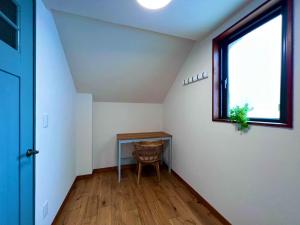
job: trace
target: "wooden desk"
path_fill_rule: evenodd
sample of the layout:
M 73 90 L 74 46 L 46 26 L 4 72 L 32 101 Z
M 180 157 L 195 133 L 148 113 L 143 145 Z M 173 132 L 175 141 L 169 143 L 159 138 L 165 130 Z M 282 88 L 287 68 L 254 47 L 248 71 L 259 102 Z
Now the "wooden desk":
M 116 138 L 117 140 L 117 149 L 118 175 L 118 179 L 119 183 L 121 180 L 121 176 L 122 156 L 122 144 L 132 143 L 144 141 L 153 141 L 162 140 L 167 141 L 168 145 L 167 147 L 168 151 L 168 158 L 167 163 L 169 171 L 170 172 L 171 172 L 172 166 L 172 135 L 169 134 L 165 132 L 148 132 L 144 133 L 127 133 L 117 134 Z

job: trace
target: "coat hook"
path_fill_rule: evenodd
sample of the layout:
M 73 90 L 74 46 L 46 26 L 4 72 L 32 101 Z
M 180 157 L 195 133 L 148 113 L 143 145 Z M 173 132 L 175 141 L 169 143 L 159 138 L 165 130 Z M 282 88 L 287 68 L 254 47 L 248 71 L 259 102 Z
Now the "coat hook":
M 189 77 L 183 80 L 183 84 L 184 86 L 188 85 L 192 83 L 194 83 L 198 81 L 203 80 L 209 77 L 207 76 L 206 72 L 202 72 L 200 76 L 199 72 L 197 75 Z

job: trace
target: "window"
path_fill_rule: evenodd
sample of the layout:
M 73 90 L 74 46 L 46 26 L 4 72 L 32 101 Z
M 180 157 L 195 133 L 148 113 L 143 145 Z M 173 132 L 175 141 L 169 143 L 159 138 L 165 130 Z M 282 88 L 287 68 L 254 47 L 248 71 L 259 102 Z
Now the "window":
M 293 93 L 292 86 L 293 81 L 292 60 L 292 0 L 281 1 L 269 1 L 261 6 L 213 40 L 213 121 L 229 122 L 228 117 L 230 109 L 236 106 L 242 106 L 247 103 L 253 109 L 249 112 L 250 122 L 253 124 L 292 127 L 292 111 Z

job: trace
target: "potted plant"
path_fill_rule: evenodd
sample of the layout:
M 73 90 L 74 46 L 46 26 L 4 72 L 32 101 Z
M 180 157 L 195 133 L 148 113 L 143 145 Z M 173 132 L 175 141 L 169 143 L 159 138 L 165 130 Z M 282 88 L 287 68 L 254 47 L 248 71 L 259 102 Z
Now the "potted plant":
M 250 129 L 249 124 L 248 112 L 252 110 L 252 108 L 250 108 L 248 104 L 244 104 L 246 105 L 242 106 L 243 107 L 237 106 L 231 109 L 230 112 L 229 118 L 232 123 L 233 121 L 236 125 L 237 130 L 241 132 L 241 133 L 245 133 L 246 132 Z

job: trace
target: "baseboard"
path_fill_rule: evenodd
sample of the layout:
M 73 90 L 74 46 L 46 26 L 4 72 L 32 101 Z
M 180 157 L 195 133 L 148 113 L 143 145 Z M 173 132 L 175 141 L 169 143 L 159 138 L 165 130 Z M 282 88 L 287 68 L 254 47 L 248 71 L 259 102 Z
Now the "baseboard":
M 76 178 L 76 180 L 80 180 L 92 177 L 93 173 L 92 174 L 78 175 Z
M 111 167 L 101 168 L 93 169 L 93 174 L 96 173 L 109 172 L 113 171 L 117 171 L 117 167 L 115 166 Z
M 56 223 L 59 217 L 62 213 L 62 211 L 69 197 L 71 192 L 74 188 L 74 186 L 76 182 L 77 179 L 78 181 L 78 177 L 76 177 L 73 182 L 64 200 L 57 213 L 52 223 L 52 224 Z
M 117 166 L 111 166 L 113 167 L 109 167 L 93 169 L 92 173 L 91 174 L 79 175 L 75 178 L 78 180 L 89 178 L 94 174 L 96 173 L 109 172 L 116 171 L 117 173 Z M 128 169 L 133 168 L 137 165 L 135 164 L 129 164 L 127 165 L 122 165 L 122 169 Z
M 117 171 L 117 166 L 112 166 L 114 167 L 109 167 L 103 168 L 93 169 L 93 174 L 96 173 L 106 172 Z M 128 169 L 133 168 L 137 165 L 135 164 L 128 164 L 126 165 L 122 165 L 122 169 Z
M 173 175 L 182 183 L 195 195 L 199 203 L 200 203 L 206 207 L 222 224 L 227 225 L 232 225 L 229 221 L 214 208 L 208 201 L 204 198 L 195 190 L 181 177 L 173 170 L 172 171 Z

